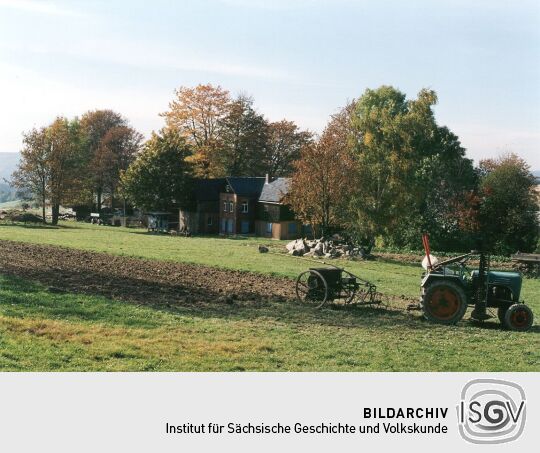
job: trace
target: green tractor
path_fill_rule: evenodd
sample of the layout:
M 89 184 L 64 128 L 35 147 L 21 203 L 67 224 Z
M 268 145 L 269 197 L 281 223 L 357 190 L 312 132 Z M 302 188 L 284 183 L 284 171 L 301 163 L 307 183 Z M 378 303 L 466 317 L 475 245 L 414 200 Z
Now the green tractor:
M 423 266 L 426 271 L 422 276 L 421 287 L 421 307 L 426 318 L 430 321 L 441 324 L 454 324 L 462 319 L 469 305 L 474 306 L 471 316 L 473 320 L 482 322 L 492 317 L 488 313 L 487 308 L 497 309 L 498 318 L 505 328 L 516 331 L 526 331 L 530 329 L 533 323 L 533 313 L 529 307 L 519 300 L 522 286 L 522 277 L 520 273 L 491 271 L 489 256 L 481 252 L 473 252 L 439 262 L 430 253 L 428 235 L 423 235 L 423 242 L 426 255 L 424 259 Z M 479 268 L 470 272 L 466 266 L 466 262 L 473 256 L 479 256 Z

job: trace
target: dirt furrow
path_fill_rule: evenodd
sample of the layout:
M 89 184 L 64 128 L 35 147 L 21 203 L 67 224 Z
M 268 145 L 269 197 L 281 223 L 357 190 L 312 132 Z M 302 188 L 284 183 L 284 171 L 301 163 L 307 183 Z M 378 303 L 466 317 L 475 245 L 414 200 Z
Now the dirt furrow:
M 284 300 L 294 298 L 294 283 L 288 279 L 247 272 L 214 268 L 205 266 L 118 256 L 101 253 L 58 247 L 0 240 L 0 273 L 27 278 L 41 283 L 60 291 L 96 294 L 144 303 L 161 302 L 199 304 L 238 301 Z

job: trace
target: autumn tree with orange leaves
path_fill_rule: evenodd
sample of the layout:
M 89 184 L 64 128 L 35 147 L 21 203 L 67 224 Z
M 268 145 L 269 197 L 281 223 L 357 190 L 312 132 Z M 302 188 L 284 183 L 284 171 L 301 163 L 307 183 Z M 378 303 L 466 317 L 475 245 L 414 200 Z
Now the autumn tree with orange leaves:
M 169 105 L 169 110 L 161 114 L 165 119 L 167 127 L 179 133 L 193 149 L 193 154 L 187 158 L 193 165 L 196 176 L 205 178 L 222 176 L 216 156 L 223 145 L 221 134 L 222 125 L 230 110 L 231 97 L 228 91 L 218 86 L 214 86 L 210 84 L 200 84 L 193 88 L 182 87 L 175 91 L 175 98 Z
M 303 223 L 312 225 L 315 234 L 324 235 L 347 224 L 347 210 L 350 197 L 354 192 L 355 167 L 349 151 L 347 132 L 342 126 L 341 117 L 334 117 L 328 124 L 319 140 L 306 144 L 301 152 L 300 159 L 295 162 L 295 171 L 292 176 L 291 188 L 286 201 L 292 208 L 297 216 Z
M 165 119 L 167 128 L 179 133 L 186 141 L 193 151 L 187 160 L 194 165 L 195 176 L 203 178 L 230 176 L 253 176 L 269 173 L 272 177 L 289 176 L 294 171 L 293 162 L 299 158 L 301 148 L 312 139 L 312 134 L 299 128 L 294 122 L 283 120 L 270 123 L 254 109 L 252 97 L 242 94 L 233 99 L 229 92 L 221 87 L 208 84 L 201 84 L 194 87 L 180 87 L 175 93 L 175 98 L 169 105 L 169 110 L 161 114 Z

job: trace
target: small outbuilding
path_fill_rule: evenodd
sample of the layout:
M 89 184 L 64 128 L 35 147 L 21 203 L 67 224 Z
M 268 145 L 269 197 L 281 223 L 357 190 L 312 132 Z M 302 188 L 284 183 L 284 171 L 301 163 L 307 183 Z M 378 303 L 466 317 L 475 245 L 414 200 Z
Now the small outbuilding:
M 148 231 L 159 232 L 169 232 L 169 219 L 170 213 L 166 212 L 147 212 L 145 214 L 147 226 Z

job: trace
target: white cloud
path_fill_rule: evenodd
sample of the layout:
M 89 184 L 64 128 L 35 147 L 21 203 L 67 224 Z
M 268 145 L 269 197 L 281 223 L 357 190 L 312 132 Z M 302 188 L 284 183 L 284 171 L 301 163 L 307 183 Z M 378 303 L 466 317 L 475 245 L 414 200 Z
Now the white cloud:
M 55 3 L 47 1 L 27 0 L 0 0 L 0 8 L 7 8 L 37 14 L 44 14 L 62 16 L 80 16 L 81 14 L 75 11 L 63 7 Z

